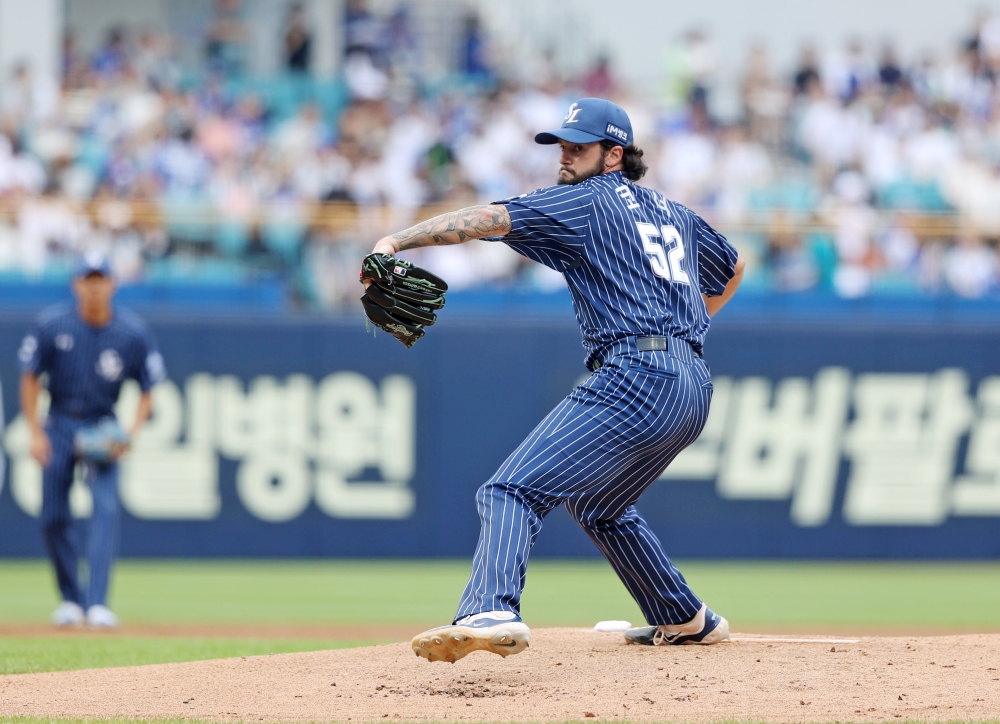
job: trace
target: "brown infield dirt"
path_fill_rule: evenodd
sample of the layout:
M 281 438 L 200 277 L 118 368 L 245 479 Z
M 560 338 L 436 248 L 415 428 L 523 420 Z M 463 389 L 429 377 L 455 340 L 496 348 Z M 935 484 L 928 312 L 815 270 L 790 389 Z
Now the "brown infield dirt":
M 621 635 L 574 629 L 535 629 L 530 649 L 507 659 L 479 651 L 454 664 L 432 663 L 414 656 L 408 644 L 137 667 L 5 676 L 0 677 L 0 715 L 88 718 L 180 718 L 251 722 L 304 721 L 461 720 L 510 722 L 587 720 L 658 721 L 879 722 L 901 720 L 940 721 L 1000 719 L 1000 634 L 929 637 L 866 637 L 853 639 L 734 634 L 732 641 L 709 647 L 647 647 L 626 645 Z

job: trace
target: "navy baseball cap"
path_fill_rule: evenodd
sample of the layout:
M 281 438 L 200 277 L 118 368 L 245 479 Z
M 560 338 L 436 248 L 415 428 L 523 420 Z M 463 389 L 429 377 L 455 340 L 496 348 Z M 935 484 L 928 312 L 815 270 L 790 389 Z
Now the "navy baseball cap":
M 622 108 L 608 100 L 599 98 L 584 98 L 573 103 L 570 107 L 561 127 L 556 130 L 539 133 L 535 136 L 535 142 L 541 144 L 554 144 L 561 140 L 571 143 L 591 143 L 606 140 L 622 146 L 630 146 L 633 141 L 632 127 L 628 115 Z
M 85 277 L 94 273 L 98 273 L 106 277 L 111 277 L 111 269 L 109 261 L 106 255 L 102 252 L 98 250 L 90 250 L 83 254 L 77 266 L 75 276 L 80 277 Z

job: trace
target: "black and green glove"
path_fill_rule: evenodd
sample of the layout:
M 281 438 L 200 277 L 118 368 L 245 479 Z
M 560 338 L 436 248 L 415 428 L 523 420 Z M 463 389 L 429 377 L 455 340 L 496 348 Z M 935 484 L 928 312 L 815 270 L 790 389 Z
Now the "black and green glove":
M 433 324 L 437 318 L 435 312 L 443 307 L 448 286 L 442 279 L 422 268 L 387 254 L 373 253 L 364 258 L 361 269 L 360 282 L 371 281 L 361 299 L 366 316 L 371 323 L 399 339 L 408 349 L 425 334 L 424 329 Z

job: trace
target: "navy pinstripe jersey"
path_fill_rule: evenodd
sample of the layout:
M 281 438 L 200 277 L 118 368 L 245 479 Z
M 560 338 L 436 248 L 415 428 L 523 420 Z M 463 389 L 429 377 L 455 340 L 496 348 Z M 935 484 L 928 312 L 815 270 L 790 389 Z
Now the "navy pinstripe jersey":
M 496 203 L 505 205 L 511 216 L 511 231 L 505 236 L 491 239 L 503 241 L 517 252 L 564 274 L 582 331 L 589 364 L 596 352 L 614 341 L 630 336 L 661 335 L 685 339 L 700 352 L 711 321 L 702 295 L 720 296 L 735 272 L 737 253 L 727 240 L 690 209 L 666 199 L 658 192 L 634 185 L 619 171 L 590 178 L 576 185 L 557 185 Z
M 116 308 L 110 324 L 100 328 L 89 325 L 81 319 L 74 306 L 60 305 L 46 310 L 39 316 L 35 328 L 24 338 L 18 354 L 23 371 L 35 375 L 48 374 L 48 389 L 51 396 L 50 412 L 83 420 L 94 420 L 111 415 L 124 379 L 135 379 L 144 392 L 165 377 L 164 364 L 153 337 L 144 324 L 136 315 Z

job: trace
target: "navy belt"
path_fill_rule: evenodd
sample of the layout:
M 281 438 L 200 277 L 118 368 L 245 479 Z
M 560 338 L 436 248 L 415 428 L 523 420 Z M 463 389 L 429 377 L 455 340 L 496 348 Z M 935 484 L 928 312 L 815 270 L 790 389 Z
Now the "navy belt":
M 601 367 L 606 361 L 617 355 L 633 352 L 668 351 L 683 360 L 689 363 L 702 356 L 700 351 L 691 344 L 685 340 L 663 336 L 639 336 L 622 338 L 595 352 L 588 361 L 588 369 L 595 371 Z

